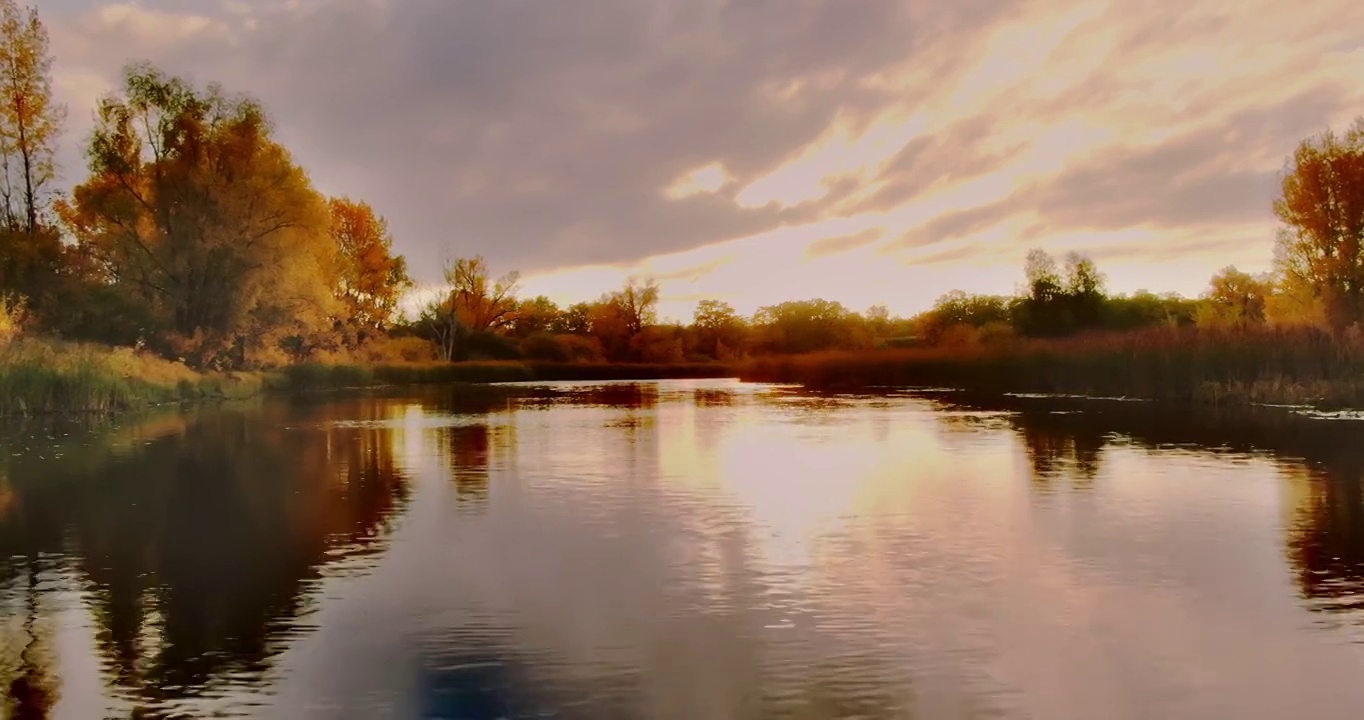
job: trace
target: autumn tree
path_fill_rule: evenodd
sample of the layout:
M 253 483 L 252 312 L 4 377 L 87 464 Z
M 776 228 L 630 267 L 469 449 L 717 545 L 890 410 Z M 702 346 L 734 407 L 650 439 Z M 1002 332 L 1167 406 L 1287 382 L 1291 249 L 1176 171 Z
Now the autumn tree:
M 393 241 L 385 218 L 377 215 L 367 203 L 353 201 L 348 198 L 332 198 L 329 202 L 332 235 L 339 257 L 336 292 L 352 344 L 362 343 L 367 336 L 387 328 L 394 319 L 402 294 L 413 284 L 407 273 L 405 258 L 392 252 Z
M 656 322 L 659 297 L 659 288 L 655 280 L 650 279 L 642 283 L 633 277 L 628 279 L 624 287 L 608 296 L 606 300 L 617 312 L 627 332 L 632 336 L 639 334 L 646 327 Z
M 1359 118 L 1342 136 L 1328 130 L 1317 137 L 1304 140 L 1290 159 L 1285 170 L 1281 197 L 1274 202 L 1274 213 L 1283 224 L 1279 232 L 1275 263 L 1286 284 L 1311 288 L 1332 327 L 1340 329 L 1364 320 L 1364 118 Z
M 520 301 L 516 310 L 512 328 L 513 334 L 520 338 L 525 338 L 535 334 L 561 332 L 555 327 L 560 321 L 562 312 L 556 303 L 544 296 L 537 297 Z
M 507 341 L 496 335 L 513 327 L 519 303 L 515 295 L 520 274 L 512 272 L 495 279 L 491 278 L 486 262 L 481 256 L 458 258 L 446 264 L 444 272 L 445 287 L 425 304 L 419 324 L 436 345 L 441 358 L 447 360 L 461 360 L 469 357 L 474 345 L 491 345 L 495 351 L 514 349 Z
M 599 339 L 608 358 L 619 361 L 639 358 L 638 348 L 631 345 L 643 330 L 656 322 L 659 287 L 653 279 L 640 283 L 637 278 L 631 277 L 626 282 L 623 288 L 603 296 L 591 309 L 589 320 L 591 334 Z
M 551 327 L 552 332 L 561 334 L 588 335 L 591 331 L 591 318 L 593 310 L 593 304 L 584 302 L 578 302 L 564 309 Z
M 1248 325 L 1264 323 L 1266 317 L 1266 307 L 1268 298 L 1272 292 L 1272 284 L 1268 277 L 1257 277 L 1241 271 L 1233 266 L 1228 266 L 1212 277 L 1209 288 L 1203 297 L 1204 301 L 1197 321 L 1202 325 L 1219 325 L 1243 327 Z
M 49 38 L 35 8 L 21 8 L 15 0 L 0 0 L 0 89 L 3 105 L 0 109 L 0 160 L 3 164 L 0 189 L 5 225 L 31 233 L 37 232 L 45 205 L 48 186 L 56 179 L 55 143 L 65 117 L 65 109 L 54 101 L 51 78 L 52 57 L 49 50 Z
M 515 295 L 520 275 L 514 271 L 495 279 L 491 278 L 486 262 L 481 255 L 472 258 L 459 258 L 446 266 L 445 275 L 452 303 L 462 322 L 470 332 L 495 331 L 512 324 L 518 303 Z
M 66 110 L 53 97 L 48 33 L 34 8 L 21 8 L 15 0 L 0 0 L 0 291 L 30 295 L 49 287 L 62 251 L 57 232 L 46 213 L 52 183 L 56 180 L 55 151 Z
M 250 98 L 229 98 L 215 85 L 202 90 L 145 65 L 128 67 L 121 90 L 100 101 L 96 124 L 87 149 L 91 174 L 58 209 L 73 235 L 112 285 L 148 308 L 168 332 L 174 348 L 199 364 L 241 366 L 256 352 L 266 364 L 287 340 L 296 348 L 331 330 L 336 308 L 337 254 L 326 204 L 284 148 L 274 141 L 263 108 Z

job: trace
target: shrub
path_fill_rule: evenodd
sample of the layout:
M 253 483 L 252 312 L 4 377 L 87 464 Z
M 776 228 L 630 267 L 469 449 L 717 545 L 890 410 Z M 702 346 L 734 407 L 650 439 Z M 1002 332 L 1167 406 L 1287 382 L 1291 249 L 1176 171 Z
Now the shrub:
M 568 362 L 573 359 L 570 346 L 558 337 L 547 333 L 536 333 L 522 341 L 521 350 L 526 359 L 553 362 Z

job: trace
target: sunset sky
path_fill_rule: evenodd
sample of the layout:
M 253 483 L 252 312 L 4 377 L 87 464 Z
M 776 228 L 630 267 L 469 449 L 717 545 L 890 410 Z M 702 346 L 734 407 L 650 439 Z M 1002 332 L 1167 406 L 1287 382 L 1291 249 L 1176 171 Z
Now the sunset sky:
M 433 283 L 445 257 L 482 253 L 497 271 L 521 269 L 525 291 L 565 302 L 592 299 L 634 274 L 659 278 L 667 317 L 687 318 L 699 298 L 726 299 L 743 313 L 780 300 L 824 297 L 860 310 L 879 302 L 904 315 L 924 309 L 948 289 L 1010 293 L 1029 247 L 1081 251 L 1096 259 L 1113 289 L 1200 293 L 1213 271 L 1232 263 L 1248 271 L 1268 268 L 1275 229 L 1271 206 L 1285 159 L 1299 140 L 1364 114 L 1364 4 L 1353 0 L 1149 0 L 1005 2 L 986 0 L 159 0 L 136 3 L 36 0 L 51 33 L 57 93 L 71 110 L 61 158 L 66 185 L 84 176 L 80 151 L 97 97 L 111 89 L 128 60 L 149 60 L 171 72 L 257 96 L 272 113 L 279 135 L 323 192 L 366 200 L 386 217 L 417 281 Z

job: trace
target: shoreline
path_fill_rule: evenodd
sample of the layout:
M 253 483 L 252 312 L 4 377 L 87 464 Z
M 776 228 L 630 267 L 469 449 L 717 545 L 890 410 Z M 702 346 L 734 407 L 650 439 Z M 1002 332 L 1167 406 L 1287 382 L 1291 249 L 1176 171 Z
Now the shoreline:
M 735 363 L 584 363 L 528 361 L 474 361 L 454 363 L 340 364 L 303 363 L 272 370 L 245 372 L 196 372 L 185 365 L 127 348 L 67 344 L 39 339 L 18 340 L 0 350 L 0 416 L 107 413 L 188 403 L 229 401 L 268 395 L 388 387 L 578 381 L 736 378 L 745 382 L 788 383 L 819 390 L 890 388 L 948 388 L 969 392 L 1117 398 L 1224 406 L 1296 406 L 1322 411 L 1364 408 L 1364 337 L 1333 335 L 1309 328 L 1268 328 L 1230 331 L 1164 330 L 950 347 L 762 356 Z

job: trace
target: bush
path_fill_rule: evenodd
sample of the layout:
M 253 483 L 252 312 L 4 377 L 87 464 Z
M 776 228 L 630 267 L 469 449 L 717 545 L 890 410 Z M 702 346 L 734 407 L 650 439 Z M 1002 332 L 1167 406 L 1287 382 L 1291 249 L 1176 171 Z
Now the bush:
M 0 297 L 0 346 L 4 346 L 19 337 L 27 319 L 27 313 L 26 304 L 22 297 L 14 296 Z
M 435 347 L 428 340 L 413 336 L 394 337 L 390 336 L 374 339 L 364 344 L 356 354 L 359 360 L 366 363 L 415 363 L 432 362 L 437 359 Z
M 538 333 L 523 340 L 521 349 L 526 359 L 542 362 L 601 362 L 604 357 L 600 343 L 596 338 L 570 334 L 558 334 Z
M 497 333 L 485 331 L 473 332 L 466 338 L 465 345 L 467 360 L 514 360 L 521 359 L 522 355 L 521 351 L 511 339 Z
M 550 334 L 538 333 L 530 336 L 521 342 L 521 350 L 525 358 L 532 360 L 552 362 L 569 362 L 573 359 L 570 347 L 558 337 Z

